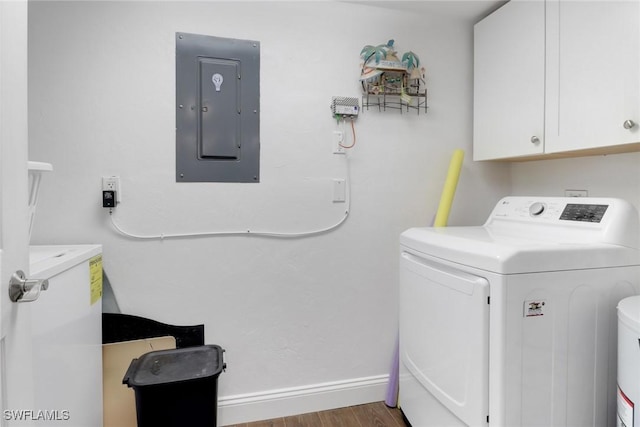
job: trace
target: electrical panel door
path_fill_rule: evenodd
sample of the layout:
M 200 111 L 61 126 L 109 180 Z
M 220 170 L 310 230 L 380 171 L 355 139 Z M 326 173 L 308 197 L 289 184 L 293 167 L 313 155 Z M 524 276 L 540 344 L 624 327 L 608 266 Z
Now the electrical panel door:
M 176 33 L 176 182 L 259 182 L 260 143 L 259 138 L 259 93 L 260 47 L 259 42 L 182 33 Z

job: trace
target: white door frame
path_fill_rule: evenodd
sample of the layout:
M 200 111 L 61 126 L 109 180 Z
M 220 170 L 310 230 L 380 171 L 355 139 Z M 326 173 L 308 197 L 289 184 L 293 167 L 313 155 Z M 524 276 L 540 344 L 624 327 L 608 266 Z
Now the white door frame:
M 33 384 L 30 317 L 30 303 L 19 304 L 11 302 L 8 295 L 9 280 L 13 272 L 21 270 L 29 275 L 27 206 L 28 202 L 28 96 L 27 89 L 28 71 L 27 64 L 28 0 L 0 1 L 0 252 L 0 410 L 0 426 L 17 424 L 14 418 L 7 416 L 7 410 L 27 411 L 39 409 L 33 407 Z

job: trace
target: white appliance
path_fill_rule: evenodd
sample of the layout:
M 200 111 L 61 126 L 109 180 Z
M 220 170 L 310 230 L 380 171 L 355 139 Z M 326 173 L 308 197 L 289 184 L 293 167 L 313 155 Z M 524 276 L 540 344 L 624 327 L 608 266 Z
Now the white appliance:
M 619 321 L 618 332 L 618 388 L 617 403 L 618 427 L 640 427 L 640 296 L 634 296 L 623 299 L 618 305 L 618 317 Z
M 639 213 L 628 203 L 620 199 L 591 198 L 508 197 L 499 201 L 483 226 L 463 227 L 415 228 L 407 230 L 400 237 L 400 406 L 413 427 L 438 426 L 614 426 L 616 415 L 616 304 L 625 297 L 640 293 Z
M 81 427 L 102 427 L 102 316 L 101 297 L 102 275 L 102 250 L 100 245 L 77 245 L 73 246 L 30 246 L 30 277 L 36 279 L 49 279 L 48 289 L 41 292 L 37 300 L 29 304 L 32 313 L 33 359 L 35 386 L 34 419 L 40 424 L 48 426 Z

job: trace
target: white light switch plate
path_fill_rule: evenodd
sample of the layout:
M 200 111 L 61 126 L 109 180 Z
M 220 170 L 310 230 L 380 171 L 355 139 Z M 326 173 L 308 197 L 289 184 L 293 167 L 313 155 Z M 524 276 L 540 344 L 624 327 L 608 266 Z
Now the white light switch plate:
M 346 198 L 346 179 L 333 179 L 333 202 L 345 202 Z

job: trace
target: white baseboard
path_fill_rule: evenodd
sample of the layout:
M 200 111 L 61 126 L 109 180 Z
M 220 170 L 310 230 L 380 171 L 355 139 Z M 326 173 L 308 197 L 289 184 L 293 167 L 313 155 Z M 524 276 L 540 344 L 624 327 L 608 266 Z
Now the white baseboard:
M 219 397 L 218 402 L 218 425 L 223 426 L 320 411 L 381 401 L 385 399 L 388 380 L 388 375 L 375 376 L 283 389 L 272 390 L 263 392 L 239 395 Z

